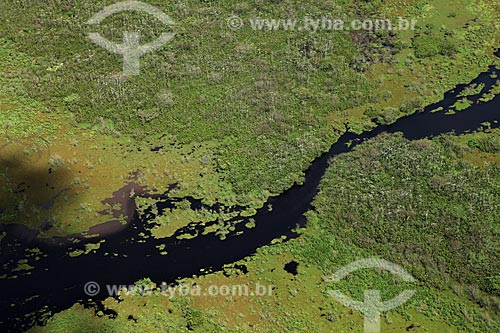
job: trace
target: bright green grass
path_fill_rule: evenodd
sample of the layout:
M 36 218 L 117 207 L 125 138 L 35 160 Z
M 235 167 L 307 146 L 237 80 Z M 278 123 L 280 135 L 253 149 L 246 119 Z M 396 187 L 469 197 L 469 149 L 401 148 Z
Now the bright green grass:
M 430 23 L 433 35 L 453 32 L 449 40 L 453 47 L 450 53 L 432 55 L 406 66 L 405 57 L 415 52 L 411 40 L 413 31 L 390 36 L 386 33 L 367 34 L 355 43 L 348 32 L 271 31 L 258 33 L 248 27 L 235 31 L 228 29 L 226 19 L 235 13 L 245 20 L 255 16 L 277 18 L 330 15 L 334 17 L 374 17 L 395 15 L 380 1 L 366 3 L 312 1 L 300 4 L 292 1 L 248 4 L 234 1 L 177 3 L 168 1 L 150 2 L 169 14 L 176 23 L 172 30 L 177 34 L 173 41 L 141 59 L 141 75 L 123 81 L 117 75 L 121 70 L 122 59 L 95 45 L 87 39 L 86 33 L 95 30 L 115 41 L 120 41 L 122 30 L 140 29 L 145 40 L 152 40 L 166 28 L 143 14 L 122 14 L 106 19 L 98 29 L 84 24 L 92 15 L 111 3 L 107 1 L 69 3 L 62 1 L 51 1 L 20 2 L 2 5 L 0 25 L 6 38 L 31 58 L 28 68 L 18 69 L 28 95 L 51 110 L 67 110 L 78 122 L 89 125 L 104 124 L 110 135 L 129 134 L 140 140 L 156 141 L 162 133 L 181 144 L 214 140 L 219 143 L 214 152 L 218 168 L 241 202 L 247 204 L 271 194 L 278 194 L 302 177 L 302 170 L 339 136 L 331 129 L 345 130 L 344 122 L 349 121 L 352 129 L 359 131 L 373 126 L 369 117 L 358 109 L 372 107 L 380 116 L 388 103 L 397 110 L 406 100 L 396 91 L 386 104 L 384 85 L 355 68 L 371 68 L 370 59 L 389 61 L 394 73 L 401 70 L 404 78 L 389 76 L 385 79 L 420 97 L 417 107 L 410 106 L 382 117 L 388 122 L 421 106 L 422 101 L 437 100 L 443 91 L 472 78 L 486 66 L 499 32 L 491 26 L 494 14 L 478 17 L 467 7 L 454 18 L 431 8 L 446 7 L 447 1 L 433 1 L 431 7 L 418 3 L 412 6 L 395 5 L 403 15 L 419 18 L 420 26 Z M 384 41 L 396 45 L 392 50 L 381 45 Z M 440 28 L 439 21 L 446 25 L 444 31 Z M 439 76 L 446 77 L 443 81 L 436 81 Z M 466 1 L 468 6 L 473 7 L 473 1 Z
M 308 225 L 299 238 L 259 249 L 256 255 L 238 263 L 247 265 L 249 273 L 244 276 L 229 268 L 223 270 L 231 276 L 225 279 L 221 271 L 204 277 L 185 279 L 182 283 L 199 285 L 272 284 L 276 286 L 273 296 L 260 298 L 211 298 L 208 306 L 200 308 L 195 297 L 167 299 L 163 296 L 124 296 L 122 302 L 107 298 L 105 305 L 120 314 L 112 321 L 105 316 L 94 316 L 91 310 L 75 306 L 54 316 L 44 328 L 35 328 L 31 332 L 160 332 L 208 332 L 363 332 L 363 318 L 358 312 L 351 312 L 328 295 L 329 290 L 338 289 L 355 299 L 362 300 L 365 289 L 379 289 L 384 300 L 390 299 L 406 289 L 413 289 L 417 292 L 407 303 L 382 316 L 383 332 L 401 332 L 411 326 L 414 332 L 493 332 L 500 329 L 498 287 L 498 212 L 493 205 L 499 190 L 500 170 L 498 164 L 474 164 L 463 158 L 472 154 L 488 154 L 495 157 L 500 132 L 496 130 L 490 133 L 470 134 L 458 137 L 445 135 L 432 140 L 409 141 L 398 135 L 381 135 L 332 160 L 314 204 L 315 210 L 308 213 Z M 418 280 L 414 283 L 403 283 L 390 274 L 374 270 L 362 270 L 337 283 L 325 280 L 336 270 L 353 261 L 374 256 L 381 257 L 403 266 Z M 295 259 L 299 264 L 297 277 L 283 271 L 283 264 Z M 253 316 L 258 316 L 257 324 L 251 324 Z M 137 322 L 126 319 L 132 314 Z M 238 306 L 239 314 L 231 310 Z

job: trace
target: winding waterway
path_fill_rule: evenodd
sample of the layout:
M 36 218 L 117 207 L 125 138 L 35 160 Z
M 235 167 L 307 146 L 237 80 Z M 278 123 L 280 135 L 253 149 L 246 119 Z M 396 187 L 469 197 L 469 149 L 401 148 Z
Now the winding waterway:
M 311 202 L 317 193 L 321 179 L 328 165 L 328 160 L 336 155 L 347 152 L 361 142 L 384 132 L 392 133 L 402 132 L 405 137 L 413 140 L 453 131 L 458 134 L 480 129 L 486 121 L 493 127 L 500 127 L 500 95 L 487 103 L 478 103 L 480 95 L 493 86 L 497 80 L 490 75 L 497 72 L 493 65 L 488 71 L 481 74 L 471 82 L 486 85 L 480 94 L 468 98 L 475 103 L 468 110 L 446 115 L 444 111 L 432 112 L 438 108 L 449 109 L 457 100 L 457 95 L 467 86 L 461 85 L 446 93 L 442 101 L 428 106 L 421 112 L 400 119 L 391 125 L 380 125 L 371 131 L 360 134 L 346 133 L 324 154 L 313 162 L 307 171 L 303 185 L 295 185 L 279 196 L 270 198 L 268 202 L 274 208 L 270 211 L 267 204 L 252 217 L 257 222 L 254 229 L 246 229 L 243 223 L 235 224 L 235 230 L 229 233 L 223 242 L 213 233 L 203 234 L 203 230 L 211 224 L 201 226 L 194 224 L 179 230 L 172 237 L 161 239 L 146 237 L 146 242 L 138 242 L 142 234 L 149 235 L 148 223 L 142 220 L 151 217 L 151 210 L 140 217 L 136 214 L 131 223 L 125 229 L 105 237 L 105 241 L 97 251 L 75 257 L 68 256 L 68 242 L 61 242 L 60 246 L 35 239 L 22 240 L 10 232 L 1 242 L 1 251 L 0 265 L 24 257 L 25 250 L 37 247 L 46 255 L 33 263 L 34 268 L 27 274 L 20 274 L 17 278 L 0 280 L 0 331 L 5 332 L 21 332 L 36 324 L 44 323 L 40 311 L 44 306 L 53 313 L 69 308 L 75 303 L 87 299 L 83 287 L 88 281 L 94 281 L 103 286 L 107 284 L 129 285 L 146 276 L 157 282 L 172 282 L 179 278 L 200 275 L 200 270 L 215 271 L 222 269 L 224 265 L 232 263 L 252 254 L 260 247 L 270 244 L 273 239 L 285 236 L 289 238 L 298 237 L 293 229 L 306 223 L 304 213 L 311 209 Z M 160 211 L 172 206 L 170 199 L 166 199 L 157 204 Z M 92 300 L 99 301 L 107 297 L 107 292 L 102 291 Z M 178 235 L 187 234 L 198 235 L 190 239 L 178 239 Z M 160 255 L 157 247 L 162 244 L 169 255 Z M 192 207 L 201 207 L 200 201 L 190 199 Z M 0 231 L 12 231 L 12 226 L 1 226 Z M 7 271 L 0 271 L 0 275 L 12 273 Z

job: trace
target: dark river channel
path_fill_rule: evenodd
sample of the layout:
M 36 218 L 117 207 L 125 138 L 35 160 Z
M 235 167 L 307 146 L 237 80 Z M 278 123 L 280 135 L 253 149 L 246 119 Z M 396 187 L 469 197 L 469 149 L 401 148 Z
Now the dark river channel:
M 18 236 L 17 230 L 23 227 L 14 225 L 0 227 L 0 232 L 5 231 L 8 235 L 0 242 L 0 274 L 12 275 L 10 269 L 3 268 L 3 264 L 25 258 L 25 249 L 38 248 L 47 256 L 29 262 L 34 267 L 29 275 L 21 272 L 16 279 L 0 279 L 0 332 L 23 332 L 34 325 L 43 323 L 42 309 L 55 313 L 71 307 L 76 302 L 89 302 L 84 292 L 84 285 L 91 280 L 100 284 L 129 285 L 142 278 L 147 277 L 156 282 L 173 282 L 180 278 L 201 274 L 200 270 L 217 271 L 230 264 L 253 254 L 258 248 L 270 244 L 273 239 L 282 237 L 293 238 L 299 236 L 293 231 L 299 226 L 305 226 L 304 213 L 311 209 L 311 202 L 318 191 L 318 187 L 328 165 L 328 160 L 339 154 L 347 152 L 358 144 L 383 132 L 391 133 L 400 132 L 407 138 L 413 140 L 449 132 L 460 134 L 480 129 L 486 121 L 493 127 L 500 127 L 500 95 L 488 103 L 479 103 L 480 94 L 469 97 L 474 103 L 469 109 L 449 115 L 444 114 L 457 100 L 457 96 L 467 85 L 461 85 L 446 93 L 442 101 L 426 107 L 424 111 L 400 119 L 391 125 L 380 125 L 371 131 L 360 134 L 346 133 L 324 154 L 313 162 L 307 171 L 303 185 L 295 185 L 279 196 L 268 199 L 272 207 L 271 212 L 265 204 L 252 218 L 257 222 L 255 228 L 247 229 L 243 223 L 238 223 L 223 242 L 213 233 L 202 235 L 203 231 L 210 223 L 203 226 L 192 224 L 178 231 L 172 237 L 161 239 L 149 238 L 151 225 L 145 222 L 152 218 L 151 210 L 140 216 L 136 214 L 129 225 L 120 231 L 104 237 L 105 241 L 97 251 L 75 257 L 68 256 L 68 249 L 83 248 L 84 241 L 77 245 L 59 238 L 51 242 L 42 241 L 32 237 L 28 239 Z M 497 71 L 492 65 L 489 70 L 479 75 L 472 83 L 485 84 L 482 94 L 493 86 L 497 79 L 489 76 Z M 160 212 L 172 206 L 174 201 L 165 197 L 158 205 Z M 106 288 L 101 288 L 101 292 L 91 300 L 98 302 L 108 297 Z M 199 200 L 188 198 L 192 208 L 205 207 Z M 164 245 L 168 255 L 159 255 L 157 245 Z M 187 234 L 198 235 L 190 239 L 177 239 L 178 235 Z M 441 107 L 446 111 L 430 112 Z M 118 257 L 104 253 L 119 253 Z M 137 239 L 146 239 L 139 243 Z

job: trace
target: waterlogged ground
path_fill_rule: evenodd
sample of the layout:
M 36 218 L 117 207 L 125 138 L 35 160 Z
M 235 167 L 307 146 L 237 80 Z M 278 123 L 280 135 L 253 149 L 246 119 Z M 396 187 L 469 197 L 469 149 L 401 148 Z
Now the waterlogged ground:
M 135 140 L 126 136 L 115 136 L 103 134 L 102 127 L 107 126 L 105 120 L 91 128 L 74 123 L 71 119 L 71 114 L 62 112 L 48 112 L 43 105 L 22 95 L 22 87 L 5 74 L 1 93 L 2 113 L 0 132 L 0 161 L 1 173 L 0 202 L 2 223 L 19 223 L 39 232 L 41 237 L 64 236 L 88 231 L 92 226 L 111 220 L 118 220 L 126 224 L 128 216 L 115 213 L 125 210 L 122 200 L 113 200 L 114 193 L 132 183 L 151 194 L 162 194 L 167 192 L 174 197 L 188 194 L 202 199 L 208 203 L 214 203 L 216 197 L 229 205 L 232 199 L 221 200 L 220 193 L 224 191 L 224 184 L 220 182 L 221 176 L 216 174 L 213 158 L 215 144 L 210 142 L 186 145 L 180 145 L 168 135 L 156 135 L 153 142 Z M 14 50 L 5 47 L 1 50 L 2 70 L 7 73 L 13 69 Z M 140 193 L 126 193 L 132 202 Z M 180 223 L 169 223 L 169 227 L 177 229 Z M 22 61 L 16 59 L 15 65 L 23 65 Z M 168 190 L 175 183 L 175 190 Z
M 450 1 L 408 1 L 273 3 L 154 3 L 176 20 L 176 42 L 143 58 L 142 76 L 123 81 L 117 76 L 122 60 L 87 41 L 85 21 L 109 3 L 103 0 L 68 5 L 56 0 L 0 5 L 0 28 L 4 30 L 0 43 L 0 224 L 23 224 L 40 238 L 71 235 L 97 238 L 83 250 L 71 251 L 71 257 L 99 249 L 100 237 L 115 233 L 129 222 L 135 210 L 141 214 L 167 197 L 180 199 L 150 222 L 152 238 L 166 238 L 190 223 L 218 222 L 205 232 L 217 232 L 222 240 L 231 226 L 224 223 L 238 215 L 251 217 L 265 202 L 303 179 L 303 171 L 347 129 L 358 133 L 422 109 L 424 105 L 441 100 L 444 92 L 471 80 L 499 60 L 493 55 L 500 42 L 500 6 L 496 1 L 478 0 Z M 243 262 L 249 272 L 231 269 L 183 281 L 188 284 L 276 284 L 273 297 L 192 297 L 182 298 L 122 296 L 124 300 L 107 299 L 103 305 L 115 315 L 78 305 L 53 317 L 45 328 L 33 328 L 34 332 L 164 332 L 205 331 L 237 332 L 361 330 L 362 316 L 333 301 L 326 293 L 325 274 L 355 258 L 378 255 L 404 265 L 419 279 L 417 298 L 382 319 L 383 331 L 446 332 L 465 331 L 482 332 L 498 330 L 498 266 L 493 263 L 498 249 L 494 242 L 499 218 L 495 210 L 499 182 L 465 183 L 484 194 L 480 233 L 486 236 L 478 240 L 458 237 L 474 230 L 475 222 L 459 194 L 447 198 L 453 177 L 474 175 L 498 180 L 499 147 L 498 130 L 433 141 L 424 140 L 414 144 L 439 160 L 438 165 L 422 165 L 441 173 L 432 178 L 432 186 L 420 193 L 424 201 L 451 200 L 451 206 L 393 208 L 390 213 L 378 204 L 388 201 L 381 193 L 373 198 L 359 188 L 350 188 L 356 207 L 377 206 L 381 211 L 334 210 L 330 207 L 350 207 L 332 199 L 349 197 L 330 184 L 345 181 L 345 186 L 369 174 L 348 174 L 359 163 L 361 173 L 380 167 L 369 150 L 377 152 L 399 145 L 412 152 L 398 137 L 376 141 L 332 164 L 302 237 L 267 247 Z M 418 19 L 417 30 L 393 33 L 308 32 L 231 30 L 225 26 L 226 18 L 235 13 L 246 19 L 256 14 L 281 18 L 285 7 L 296 16 L 325 12 L 347 17 L 405 17 Z M 450 227 L 430 233 L 443 233 L 449 247 L 426 247 L 433 242 L 422 235 L 430 226 L 414 225 L 403 251 L 386 239 L 368 222 L 383 213 L 389 229 L 423 212 L 424 208 L 450 218 Z M 124 14 L 102 26 L 102 32 L 118 38 L 125 27 L 144 28 L 151 38 L 163 28 L 139 16 Z M 471 84 L 447 113 L 464 112 L 483 87 Z M 395 295 L 397 287 L 373 275 L 353 281 L 350 292 L 358 295 L 367 280 Z M 374 188 L 384 188 L 392 175 L 378 170 Z M 32 266 L 22 260 L 15 264 L 14 274 L 28 274 Z M 291 261 L 298 261 L 298 275 L 289 274 L 283 267 Z M 498 83 L 481 97 L 487 102 L 500 92 Z M 366 227 L 367 233 L 352 234 L 345 224 Z M 387 192 L 402 195 L 407 184 L 400 183 L 401 188 L 388 186 Z M 478 275 L 452 275 L 473 265 Z M 389 243 L 405 254 L 402 258 L 388 248 Z M 200 200 L 204 209 L 197 207 L 185 198 Z M 442 260 L 441 253 L 453 256 L 457 260 Z M 34 249 L 29 258 L 44 256 Z M 480 251 L 469 245 L 483 243 Z M 452 232 L 460 224 L 460 236 Z M 168 256 L 163 246 L 156 250 Z M 180 237 L 195 237 L 190 232 Z
M 493 332 L 499 329 L 498 268 L 498 212 L 495 207 L 500 176 L 498 157 L 500 150 L 500 133 L 499 129 L 456 137 L 446 135 L 430 140 L 409 141 L 398 135 L 383 135 L 358 146 L 354 151 L 335 158 L 326 174 L 312 211 L 308 215 L 308 227 L 301 230 L 301 238 L 260 248 L 256 255 L 234 264 L 229 264 L 220 272 L 182 280 L 165 294 L 158 291 L 144 296 L 122 292 L 118 299 L 108 298 L 101 313 L 78 305 L 53 317 L 45 328 L 35 328 L 31 332 L 63 332 L 68 329 L 67 323 L 77 323 L 83 331 L 132 332 L 136 331 L 199 332 L 294 332 L 361 331 L 363 317 L 332 299 L 327 291 L 337 289 L 362 301 L 365 288 L 381 290 L 383 300 L 390 299 L 405 289 L 416 289 L 416 294 L 408 303 L 382 316 L 381 325 L 383 332 Z M 344 281 L 330 282 L 329 278 L 335 270 L 352 261 L 376 255 L 402 263 L 418 281 L 414 283 L 398 282 L 397 278 L 381 271 L 357 271 Z M 250 292 L 225 296 L 207 294 L 211 286 L 231 288 L 246 285 Z M 259 296 L 254 293 L 257 285 L 272 286 L 272 292 Z M 155 285 L 145 279 L 138 284 L 154 290 Z M 471 196 L 482 197 L 481 202 L 470 206 Z M 370 195 L 364 193 L 371 185 L 379 188 Z
M 257 32 L 246 29 L 233 31 L 224 26 L 224 13 L 237 12 L 243 19 L 257 13 L 261 5 L 207 4 L 164 5 L 182 31 L 174 43 L 145 58 L 142 76 L 125 81 L 112 76 L 121 66 L 121 60 L 94 45 L 84 38 L 73 38 L 73 31 L 85 33 L 84 20 L 106 4 L 98 1 L 69 8 L 55 1 L 37 5 L 11 4 L 3 9 L 5 35 L 1 41 L 2 103 L 1 147 L 9 143 L 1 155 L 6 170 L 11 162 L 21 165 L 18 172 L 6 171 L 2 197 L 18 192 L 1 201 L 8 216 L 1 221 L 26 223 L 32 228 L 43 231 L 42 236 L 64 235 L 87 231 L 91 226 L 113 219 L 100 213 L 110 208 L 102 202 L 139 175 L 136 183 L 154 193 L 164 193 L 170 184 L 179 184 L 174 196 L 192 196 L 210 204 L 217 202 L 225 206 L 244 205 L 258 209 L 269 195 L 277 195 L 300 179 L 312 159 L 327 149 L 346 128 L 358 132 L 375 126 L 372 120 L 389 123 L 430 103 L 440 100 L 443 92 L 460 83 L 468 82 L 494 61 L 493 50 L 498 44 L 498 5 L 492 1 L 467 1 L 397 2 L 354 4 L 347 1 L 337 5 L 316 2 L 292 6 L 295 13 L 325 12 L 347 17 L 383 15 L 396 20 L 397 16 L 418 19 L 417 31 L 361 33 L 321 31 L 316 34 L 296 32 L 291 42 L 290 31 Z M 160 237 L 168 235 L 194 217 L 192 211 L 175 210 L 163 217 L 155 233 Z M 143 18 L 122 14 L 116 21 L 107 23 L 103 31 L 117 33 L 127 26 L 146 31 Z M 266 16 L 283 17 L 281 6 L 266 4 Z M 148 35 L 164 27 L 150 23 Z M 226 46 L 213 51 L 221 37 Z M 167 67 L 153 70 L 152 63 L 160 63 Z M 23 18 L 12 20 L 18 11 L 23 11 Z M 192 37 L 202 31 L 205 38 L 198 40 Z M 194 220 L 209 220 L 215 217 L 198 217 Z M 23 177 L 38 179 L 28 184 Z M 259 76 L 254 75 L 255 66 L 260 68 Z M 58 39 L 49 38 L 55 33 L 62 37 Z M 468 106 L 465 100 L 457 108 Z M 52 202 L 53 209 L 43 208 Z M 48 174 L 50 167 L 58 173 Z
M 41 237 L 60 236 L 84 232 L 93 226 L 115 218 L 125 223 L 130 216 L 126 216 L 125 200 L 113 199 L 113 194 L 129 184 L 134 183 L 149 193 L 161 194 L 168 191 L 169 185 L 176 184 L 176 188 L 171 195 L 182 195 L 189 187 L 194 188 L 189 193 L 194 193 L 210 202 L 210 193 L 215 195 L 222 190 L 213 166 L 208 161 L 211 153 L 210 144 L 200 145 L 193 147 L 174 147 L 161 152 L 152 152 L 147 145 L 139 145 L 123 139 L 112 139 L 91 131 L 72 130 L 59 134 L 57 141 L 44 145 L 34 145 L 28 140 L 5 140 L 2 145 L 0 162 L 2 166 L 2 187 L 0 193 L 3 223 L 22 223 L 35 230 L 42 230 Z M 121 195 L 132 201 L 141 194 L 130 190 Z M 112 212 L 122 212 L 113 217 Z M 178 222 L 174 228 L 180 227 Z

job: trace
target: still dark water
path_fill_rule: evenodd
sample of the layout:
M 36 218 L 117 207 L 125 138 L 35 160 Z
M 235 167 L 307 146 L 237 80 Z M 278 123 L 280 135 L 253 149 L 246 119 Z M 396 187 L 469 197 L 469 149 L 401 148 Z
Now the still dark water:
M 303 214 L 311 208 L 310 204 L 317 193 L 320 181 L 328 165 L 328 160 L 336 155 L 347 152 L 361 142 L 384 132 L 392 133 L 401 132 L 408 139 L 419 139 L 453 131 L 458 134 L 476 130 L 485 122 L 491 123 L 491 127 L 500 127 L 500 95 L 490 102 L 477 104 L 479 94 L 468 98 L 476 103 L 469 109 L 450 115 L 431 111 L 441 107 L 446 110 L 457 101 L 457 95 L 466 87 L 462 84 L 446 94 L 441 102 L 427 106 L 423 112 L 402 118 L 391 125 L 380 125 L 371 131 L 361 134 L 346 133 L 323 155 L 315 160 L 307 171 L 303 185 L 295 185 L 278 197 L 270 198 L 268 202 L 274 208 L 270 212 L 265 204 L 254 217 L 257 226 L 252 229 L 245 228 L 243 223 L 235 224 L 235 230 L 228 234 L 226 240 L 222 241 L 214 234 L 201 235 L 204 227 L 193 224 L 176 232 L 172 237 L 161 239 L 147 238 L 145 242 L 138 242 L 141 232 L 150 235 L 145 219 L 151 218 L 151 210 L 141 217 L 136 215 L 129 227 L 110 236 L 105 237 L 105 241 L 95 253 L 73 257 L 68 256 L 68 243 L 62 241 L 60 246 L 34 239 L 29 241 L 17 239 L 11 232 L 1 242 L 0 267 L 11 260 L 24 258 L 25 250 L 37 247 L 47 256 L 33 263 L 34 268 L 29 275 L 24 274 L 15 279 L 0 279 L 0 332 L 23 332 L 34 325 L 43 323 L 40 311 L 44 306 L 53 313 L 69 308 L 76 302 L 88 299 L 83 289 L 87 282 L 94 281 L 103 286 L 107 284 L 128 285 L 146 276 L 157 282 L 165 281 L 169 284 L 179 278 L 200 274 L 200 270 L 213 271 L 220 270 L 226 265 L 253 254 L 259 248 L 282 236 L 298 237 L 294 230 L 297 226 L 304 226 L 306 222 Z M 492 66 L 488 71 L 481 74 L 470 83 L 485 83 L 484 93 L 497 81 L 489 76 L 497 70 Z M 166 199 L 158 205 L 160 211 L 172 206 L 171 200 Z M 104 286 L 93 300 L 98 301 L 107 297 Z M 199 235 L 193 238 L 180 240 L 176 236 L 187 233 Z M 159 245 L 164 245 L 168 255 L 164 256 L 155 248 Z M 198 200 L 190 199 L 193 208 L 203 206 Z M 0 232 L 12 230 L 13 226 L 0 226 Z M 0 275 L 13 273 L 1 267 Z

